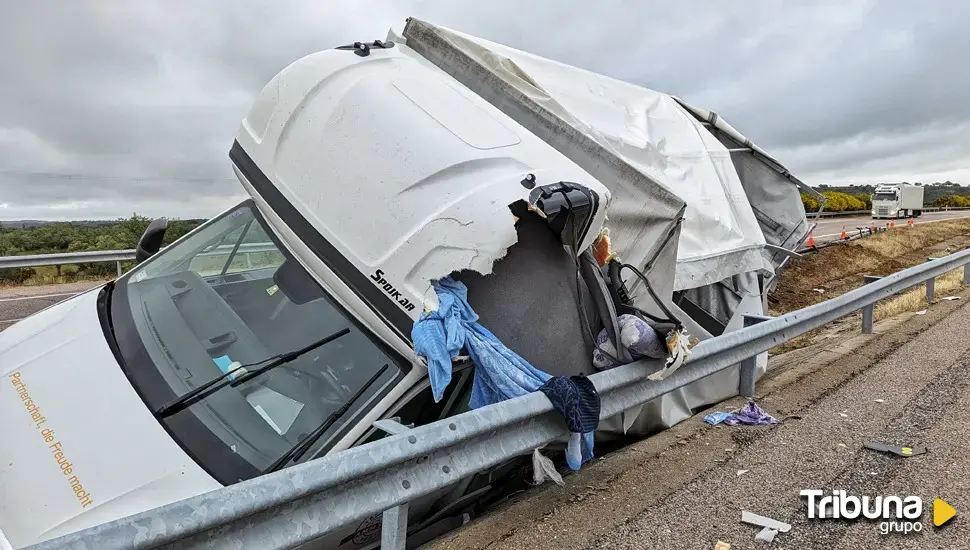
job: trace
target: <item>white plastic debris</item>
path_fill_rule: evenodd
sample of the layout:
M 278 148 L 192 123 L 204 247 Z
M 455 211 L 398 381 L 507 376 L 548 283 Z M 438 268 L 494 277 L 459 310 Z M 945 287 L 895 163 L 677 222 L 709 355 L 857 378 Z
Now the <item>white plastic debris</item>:
M 536 486 L 542 483 L 548 478 L 552 480 L 558 485 L 562 486 L 564 484 L 561 476 L 556 469 L 552 461 L 540 453 L 539 449 L 535 449 L 533 455 L 533 463 L 534 477 L 533 481 Z
M 958 296 L 948 296 L 941 299 L 945 300 L 950 301 L 956 300 L 958 300 L 961 298 Z
M 825 291 L 824 289 L 820 288 L 813 288 L 812 291 L 819 294 L 823 294 Z
M 742 470 L 737 470 L 737 471 L 736 475 L 739 477 L 744 474 L 750 471 L 751 470 L 744 469 Z
M 925 315 L 927 312 L 927 310 L 923 310 L 915 312 L 916 315 Z
M 778 532 L 778 531 L 765 526 L 756 536 L 756 540 L 768 542 L 769 543 L 773 541 Z
M 845 413 L 845 412 L 842 412 L 838 413 L 840 417 L 844 418 L 848 418 L 848 414 Z
M 791 525 L 783 522 L 742 510 L 742 514 L 741 521 L 744 523 L 770 528 L 779 532 L 786 533 L 791 530 Z
M 874 400 L 877 403 L 885 403 L 885 399 L 880 399 L 882 398 Z

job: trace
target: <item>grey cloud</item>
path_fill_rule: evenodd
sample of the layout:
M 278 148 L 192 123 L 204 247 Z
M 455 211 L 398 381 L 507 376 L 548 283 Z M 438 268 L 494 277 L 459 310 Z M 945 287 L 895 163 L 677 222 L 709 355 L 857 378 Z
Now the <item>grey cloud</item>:
M 859 0 L 765 4 L 709 2 L 600 2 L 595 10 L 577 0 L 549 4 L 535 0 L 494 0 L 484 3 L 375 0 L 367 3 L 218 1 L 201 4 L 184 0 L 113 3 L 77 0 L 52 7 L 48 1 L 11 3 L 0 23 L 0 71 L 6 84 L 0 88 L 0 218 L 116 217 L 136 211 L 150 215 L 209 216 L 242 195 L 225 158 L 238 124 L 260 88 L 285 66 L 308 53 L 361 39 L 382 38 L 390 25 L 399 28 L 409 14 L 524 50 L 683 97 L 693 103 L 716 111 L 807 181 L 814 183 L 852 178 L 967 173 L 970 102 L 965 101 L 970 74 L 961 70 L 963 55 L 970 50 L 970 34 L 962 28 L 970 17 L 970 3 L 934 1 L 920 2 Z

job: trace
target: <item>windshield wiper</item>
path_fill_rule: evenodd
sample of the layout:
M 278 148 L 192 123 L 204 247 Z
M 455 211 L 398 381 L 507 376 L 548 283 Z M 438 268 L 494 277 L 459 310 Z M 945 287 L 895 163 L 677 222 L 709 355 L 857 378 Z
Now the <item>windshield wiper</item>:
M 302 440 L 281 456 L 264 470 L 261 475 L 277 471 L 289 462 L 299 460 L 312 446 L 340 417 L 344 415 L 353 403 L 357 401 L 366 390 L 389 368 L 389 364 L 384 364 L 354 395 L 336 410 L 331 413 L 322 423 Z
M 279 366 L 292 361 L 305 354 L 350 333 L 350 328 L 344 328 L 303 348 L 237 367 L 212 379 L 159 408 L 155 413 L 158 419 L 165 418 L 181 411 L 227 386 L 234 387 L 263 374 Z M 237 378 L 231 379 L 227 378 L 243 369 L 257 365 L 267 363 L 257 369 L 246 372 Z

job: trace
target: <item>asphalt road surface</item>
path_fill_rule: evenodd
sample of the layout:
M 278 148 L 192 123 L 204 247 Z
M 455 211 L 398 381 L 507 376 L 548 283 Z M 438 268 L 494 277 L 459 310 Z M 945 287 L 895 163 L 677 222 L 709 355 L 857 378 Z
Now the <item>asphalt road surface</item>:
M 7 328 L 17 321 L 76 294 L 102 284 L 97 282 L 81 282 L 81 283 L 35 286 L 9 287 L 0 287 L 0 330 Z
M 882 219 L 874 220 L 869 216 L 855 216 L 849 217 L 821 218 L 812 234 L 817 241 L 827 241 L 839 238 L 843 225 L 850 236 L 857 227 L 868 227 L 874 223 L 880 227 L 884 227 L 890 220 Z M 944 212 L 926 212 L 914 220 L 915 224 L 929 223 L 960 218 L 970 218 L 970 209 Z M 907 219 L 896 220 L 897 226 L 906 224 Z

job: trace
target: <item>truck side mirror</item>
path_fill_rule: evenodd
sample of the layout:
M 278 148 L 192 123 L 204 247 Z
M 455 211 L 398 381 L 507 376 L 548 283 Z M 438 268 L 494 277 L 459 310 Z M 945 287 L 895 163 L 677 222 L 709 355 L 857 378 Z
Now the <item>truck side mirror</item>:
M 168 223 L 166 218 L 159 218 L 152 221 L 148 226 L 140 238 L 135 251 L 135 263 L 138 264 L 142 263 L 160 250 L 167 227 Z

